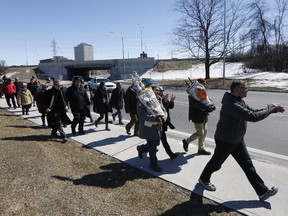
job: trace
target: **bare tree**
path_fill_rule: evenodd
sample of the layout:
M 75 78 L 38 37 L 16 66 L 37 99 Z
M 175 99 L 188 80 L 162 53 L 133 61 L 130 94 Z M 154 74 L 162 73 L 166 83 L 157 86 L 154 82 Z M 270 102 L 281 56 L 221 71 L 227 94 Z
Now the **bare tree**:
M 0 75 L 4 75 L 5 71 L 7 71 L 8 67 L 7 68 L 5 60 L 0 60 Z
M 283 32 L 285 27 L 287 27 L 287 23 L 283 22 L 286 20 L 288 9 L 288 0 L 275 0 L 276 12 L 274 20 L 274 24 L 273 26 L 275 38 L 275 42 L 276 46 L 284 42 L 285 39 L 284 38 Z
M 186 52 L 188 51 L 193 57 L 205 62 L 205 73 L 206 79 L 210 79 L 210 66 L 215 63 L 221 60 L 224 54 L 225 49 L 227 53 L 236 48 L 240 44 L 235 42 L 231 43 L 233 37 L 234 39 L 237 33 L 245 23 L 246 19 L 241 2 L 237 0 L 231 0 L 227 6 L 227 10 L 224 11 L 224 1 L 226 4 L 226 1 L 220 0 L 177 0 L 175 9 L 183 15 L 179 22 L 177 27 L 174 31 L 175 39 L 174 43 L 181 51 Z M 224 13 L 226 14 L 226 27 L 225 25 L 226 33 L 226 40 L 224 45 Z
M 287 62 L 286 58 L 287 54 L 286 49 L 287 51 L 287 46 L 285 43 L 285 37 L 283 33 L 284 32 L 284 28 L 287 27 L 287 23 L 285 23 L 285 21 L 287 16 L 288 8 L 288 0 L 275 0 L 275 7 L 276 13 L 274 16 L 274 22 L 273 27 L 272 27 L 274 31 L 275 43 L 274 56 L 273 60 L 274 62 L 274 69 L 278 71 L 282 71 L 286 66 Z
M 259 49 L 259 45 L 261 45 L 263 53 L 267 53 L 268 51 L 268 47 L 269 43 L 268 40 L 271 35 L 272 25 L 267 15 L 268 9 L 265 2 L 262 0 L 254 0 L 250 5 L 250 13 L 251 11 L 250 20 L 250 27 L 251 25 L 250 32 L 252 48 L 253 50 L 253 46 L 257 45 Z

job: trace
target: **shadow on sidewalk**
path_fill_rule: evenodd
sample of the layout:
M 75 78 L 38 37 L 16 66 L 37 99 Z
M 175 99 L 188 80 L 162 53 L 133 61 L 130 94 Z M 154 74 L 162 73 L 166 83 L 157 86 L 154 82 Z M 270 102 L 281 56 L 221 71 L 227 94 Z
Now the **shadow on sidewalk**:
M 111 137 L 104 139 L 99 140 L 86 144 L 88 145 L 83 145 L 83 148 L 91 148 L 107 145 L 117 144 L 115 143 L 123 141 L 130 137 L 131 136 L 125 135 L 120 135 L 116 137 Z
M 191 192 L 189 201 L 184 202 L 176 205 L 172 208 L 160 215 L 163 216 L 173 216 L 177 215 L 186 216 L 193 216 L 204 215 L 202 216 L 215 215 L 213 214 L 218 213 L 220 214 L 224 212 L 227 213 L 231 212 L 235 212 L 235 210 L 230 210 L 226 208 L 224 208 L 221 204 L 217 205 L 208 203 L 205 203 L 203 195 L 203 191 L 202 187 L 197 183 L 195 186 L 194 190 L 192 192 Z M 194 191 L 197 191 L 197 193 L 193 192 Z M 202 194 L 202 195 L 199 195 L 199 193 Z
M 262 202 L 258 200 L 236 200 L 234 201 L 229 201 L 222 203 L 221 204 L 230 208 L 232 208 L 236 210 L 247 209 L 263 208 L 267 209 L 271 209 L 271 204 L 268 202 Z
M 68 177 L 58 176 L 53 176 L 51 177 L 62 181 L 68 181 L 73 182 L 74 185 L 82 185 L 98 187 L 105 188 L 115 188 L 123 186 L 127 181 L 132 181 L 136 179 L 145 179 L 152 178 L 152 176 L 146 173 L 140 171 L 130 166 L 128 166 L 123 163 L 114 163 L 98 167 L 103 170 L 105 171 L 102 172 L 85 175 L 82 177 L 78 179 L 73 179 Z

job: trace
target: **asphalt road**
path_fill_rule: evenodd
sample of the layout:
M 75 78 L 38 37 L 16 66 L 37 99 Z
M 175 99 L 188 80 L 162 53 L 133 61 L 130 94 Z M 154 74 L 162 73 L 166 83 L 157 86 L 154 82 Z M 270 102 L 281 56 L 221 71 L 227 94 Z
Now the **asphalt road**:
M 273 114 L 267 118 L 259 122 L 254 123 L 249 121 L 245 140 L 248 147 L 269 152 L 288 156 L 288 147 L 287 149 L 288 141 L 288 93 L 268 92 L 249 91 L 246 99 L 244 99 L 248 105 L 253 108 L 258 109 L 266 107 L 268 103 L 281 103 L 286 108 L 286 112 Z M 188 121 L 188 102 L 187 93 L 184 91 L 174 91 L 167 89 L 166 93 L 172 94 L 176 95 L 175 107 L 171 111 L 171 115 L 172 121 L 178 131 L 189 133 L 194 133 L 194 128 L 191 122 Z M 208 132 L 207 137 L 213 139 L 214 134 L 219 117 L 219 113 L 221 106 L 221 100 L 226 90 L 208 90 L 209 97 L 215 102 L 216 110 L 210 114 L 208 124 Z M 124 113 L 124 119 L 129 119 L 128 115 Z

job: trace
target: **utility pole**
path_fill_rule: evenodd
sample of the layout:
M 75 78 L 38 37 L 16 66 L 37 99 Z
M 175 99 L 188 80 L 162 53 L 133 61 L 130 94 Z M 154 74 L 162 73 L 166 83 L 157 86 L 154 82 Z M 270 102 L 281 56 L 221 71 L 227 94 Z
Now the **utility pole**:
M 26 60 L 26 64 L 28 67 L 28 58 L 27 49 L 27 45 L 26 40 L 24 40 L 25 46 Z
M 141 46 L 141 55 L 143 52 L 143 46 L 142 33 L 142 29 L 145 27 L 142 27 L 138 22 L 138 26 L 140 27 L 140 32 Z
M 19 37 L 18 39 L 24 42 L 25 53 L 26 57 L 26 64 L 28 67 L 29 62 L 28 64 L 28 56 L 27 47 L 27 43 L 26 39 L 21 38 Z
M 122 34 L 121 39 L 122 47 L 122 51 L 123 65 L 123 77 L 125 81 L 126 78 L 126 71 L 125 62 L 125 58 L 124 43 L 124 37 Z M 110 31 L 110 33 L 115 34 L 119 36 L 121 35 L 119 35 L 113 31 Z
M 53 57 L 57 56 L 57 51 L 58 47 L 56 42 L 54 38 L 53 39 L 51 42 L 50 48 L 51 46 L 52 48 L 52 52 L 53 56 L 51 57 Z
M 126 74 L 125 69 L 126 71 L 125 64 L 125 59 L 124 44 L 124 38 L 122 35 L 122 48 L 123 62 L 123 70 L 124 80 L 126 80 Z
M 223 28 L 224 32 L 224 35 L 223 42 L 224 40 L 223 45 L 224 43 L 223 48 L 223 87 L 225 84 L 225 69 L 226 53 L 226 0 L 224 0 L 224 30 Z

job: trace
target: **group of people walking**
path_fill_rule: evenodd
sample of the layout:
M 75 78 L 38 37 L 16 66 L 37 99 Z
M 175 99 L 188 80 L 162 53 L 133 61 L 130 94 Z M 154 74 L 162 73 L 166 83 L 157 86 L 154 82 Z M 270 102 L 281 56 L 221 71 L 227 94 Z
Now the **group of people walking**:
M 7 78 L 3 86 L 3 90 L 8 106 L 16 108 L 22 105 L 22 114 L 29 115 L 29 109 L 35 100 L 44 126 L 46 117 L 48 125 L 52 129 L 51 134 L 52 137 L 58 137 L 57 130 L 64 144 L 68 139 L 63 129 L 67 124 L 71 124 L 71 130 L 73 135 L 80 134 L 85 134 L 84 127 L 85 118 L 88 117 L 97 128 L 99 123 L 104 117 L 105 126 L 105 130 L 110 131 L 108 119 L 110 113 L 115 109 L 117 111 L 111 114 L 114 122 L 118 116 L 119 125 L 123 125 L 123 118 L 121 110 L 125 108 L 126 113 L 130 114 L 130 121 L 125 127 L 127 135 L 131 135 L 131 131 L 134 125 L 134 135 L 146 140 L 146 144 L 137 146 L 138 157 L 142 159 L 144 153 L 149 152 L 150 168 L 157 172 L 161 172 L 162 170 L 158 163 L 157 154 L 157 147 L 161 142 L 170 159 L 173 160 L 177 158 L 179 154 L 172 151 L 167 139 L 166 132 L 168 128 L 174 129 L 169 110 L 174 108 L 174 102 L 176 98 L 173 94 L 169 99 L 168 94 L 165 94 L 163 87 L 156 85 L 145 86 L 152 89 L 160 105 L 165 117 L 149 112 L 149 110 L 137 97 L 133 84 L 125 91 L 121 88 L 121 83 L 117 83 L 117 87 L 112 91 L 111 96 L 106 88 L 105 83 L 101 83 L 95 92 L 92 93 L 87 85 L 84 86 L 80 79 L 76 77 L 72 82 L 72 85 L 66 89 L 61 84 L 59 80 L 54 80 L 52 88 L 48 89 L 46 85 L 42 85 L 39 90 L 33 95 L 31 90 L 17 79 L 13 82 Z M 244 139 L 247 121 L 256 122 L 264 119 L 273 113 L 286 111 L 280 104 L 269 104 L 266 108 L 260 109 L 254 109 L 247 105 L 243 99 L 247 96 L 248 88 L 246 83 L 235 79 L 230 86 L 230 92 L 226 92 L 223 97 L 219 121 L 216 128 L 215 137 L 216 148 L 211 158 L 205 167 L 199 178 L 199 183 L 207 190 L 212 191 L 216 191 L 216 186 L 210 182 L 213 173 L 219 170 L 227 158 L 231 154 L 244 172 L 259 198 L 263 201 L 279 192 L 277 187 L 268 188 L 257 173 L 247 149 Z M 205 105 L 190 95 L 188 97 L 189 104 L 188 119 L 192 121 L 196 131 L 189 137 L 182 140 L 183 150 L 187 152 L 190 143 L 198 138 L 198 155 L 209 155 L 212 153 L 205 149 L 205 140 L 207 132 L 207 123 L 209 114 L 215 110 L 214 104 Z M 99 114 L 99 117 L 94 121 L 89 110 L 91 105 L 93 106 L 93 111 Z M 74 119 L 71 122 L 66 113 L 70 107 Z M 203 85 L 207 82 L 203 79 L 196 80 Z M 17 105 L 14 98 L 17 94 Z M 36 82 L 31 80 L 30 83 Z
M 216 186 L 210 182 L 213 173 L 219 170 L 230 154 L 241 167 L 260 200 L 264 201 L 278 192 L 278 188 L 274 186 L 269 189 L 261 178 L 257 173 L 247 149 L 244 139 L 247 127 L 247 121 L 256 122 L 267 118 L 270 114 L 285 111 L 284 107 L 279 104 L 268 104 L 267 108 L 259 109 L 254 109 L 247 105 L 243 99 L 247 96 L 248 88 L 246 82 L 236 80 L 231 83 L 230 92 L 225 93 L 222 100 L 222 106 L 220 112 L 220 117 L 215 134 L 215 140 L 216 148 L 211 158 L 200 175 L 199 180 L 199 184 L 205 189 L 211 191 L 216 191 Z M 139 101 L 137 103 L 137 111 L 139 118 L 139 137 L 147 140 L 146 144 L 137 147 L 139 158 L 142 158 L 142 154 L 147 151 L 149 152 L 150 162 L 150 168 L 161 173 L 162 169 L 158 164 L 156 153 L 157 153 L 157 147 L 161 140 L 167 153 L 169 154 L 164 143 L 166 138 L 163 125 L 167 124 L 167 120 L 156 114 L 152 114 L 144 104 Z M 182 140 L 184 152 L 188 152 L 188 144 L 194 140 L 198 139 L 198 154 L 203 155 L 208 155 L 212 154 L 204 149 L 204 142 L 207 131 L 207 123 L 209 113 L 215 110 L 215 106 L 210 104 L 206 105 L 189 95 L 188 97 L 189 103 L 189 118 L 194 124 L 196 132 L 186 139 Z M 161 96 L 158 92 L 162 90 L 161 87 L 152 87 L 156 95 Z M 199 79 L 198 82 L 205 84 L 205 80 Z M 174 101 L 175 98 L 172 96 L 170 101 Z
M 25 115 L 29 115 L 29 110 L 33 104 L 34 105 L 35 105 L 35 101 L 37 90 L 39 86 L 39 82 L 33 78 L 32 77 L 30 81 L 31 82 L 26 85 L 22 84 L 24 83 L 20 81 L 18 77 L 15 77 L 14 83 L 11 78 L 7 78 L 5 77 L 3 78 L 2 78 L 4 82 L 2 86 L 2 92 L 4 93 L 7 104 L 11 109 L 12 105 L 15 110 L 18 107 L 22 107 L 22 114 Z

